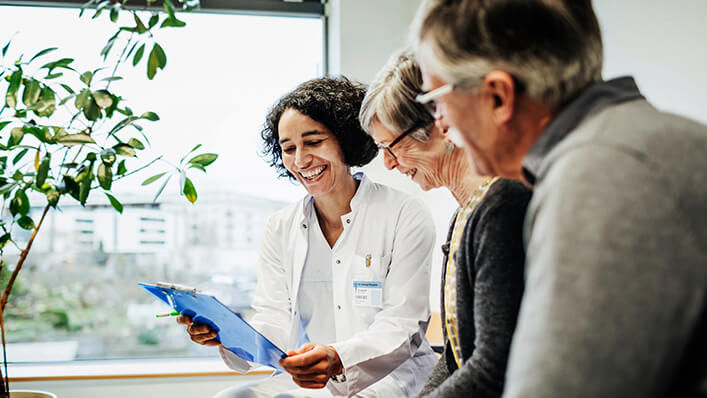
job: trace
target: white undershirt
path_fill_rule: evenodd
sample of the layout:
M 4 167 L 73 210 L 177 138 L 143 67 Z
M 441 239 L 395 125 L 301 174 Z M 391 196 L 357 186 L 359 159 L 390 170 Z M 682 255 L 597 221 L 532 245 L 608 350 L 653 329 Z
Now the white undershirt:
M 308 231 L 308 251 L 304 266 L 297 300 L 302 326 L 308 337 L 309 342 L 320 344 L 331 344 L 335 342 L 335 326 L 332 284 L 333 250 L 326 240 L 317 220 L 316 211 L 313 209 Z M 307 341 L 305 336 L 300 336 L 300 342 Z

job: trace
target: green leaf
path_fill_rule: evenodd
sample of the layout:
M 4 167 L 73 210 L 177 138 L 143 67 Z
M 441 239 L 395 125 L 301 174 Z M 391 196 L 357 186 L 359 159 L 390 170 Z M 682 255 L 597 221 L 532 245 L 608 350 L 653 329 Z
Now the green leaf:
M 53 188 L 49 188 L 45 193 L 48 202 L 52 207 L 56 208 L 57 205 L 60 197 L 61 196 L 60 192 Z
M 173 3 L 169 0 L 163 0 L 163 7 L 165 11 L 170 19 L 175 19 L 175 9 Z
M 109 16 L 111 21 L 111 22 L 115 22 L 118 20 L 120 7 L 119 3 L 116 3 L 110 10 Z
M 148 25 L 148 29 L 150 29 L 156 25 L 159 20 L 159 17 L 157 13 L 153 13 L 149 20 Z
M 113 196 L 111 194 L 105 193 L 109 200 L 111 204 L 114 208 L 115 210 L 122 214 L 123 210 L 123 205 Z
M 185 178 L 183 192 L 186 197 L 191 203 L 195 203 L 197 199 L 197 193 L 195 188 L 192 182 L 189 178 Z
M 63 73 L 59 72 L 58 73 L 48 74 L 44 79 L 48 80 L 57 78 L 63 76 Z
M 111 77 L 107 77 L 100 80 L 110 82 L 115 81 L 122 80 L 123 78 L 124 77 L 116 76 L 109 76 Z
M 35 114 L 41 117 L 47 117 L 52 115 L 56 109 L 56 99 L 54 91 L 50 88 L 45 86 L 46 87 L 42 87 L 40 95 L 40 100 L 31 107 L 31 108 Z
M 94 177 L 93 172 L 93 163 L 88 168 L 88 169 L 81 173 L 86 177 L 80 180 L 79 185 L 80 188 L 79 193 L 79 202 L 84 206 L 89 195 L 90 191 L 91 184 Z
M 35 228 L 35 224 L 32 218 L 26 215 L 22 215 L 17 221 L 17 224 L 23 229 L 28 230 L 32 230 Z
M 15 165 L 28 153 L 29 149 L 28 148 L 26 148 L 22 150 L 13 158 L 12 164 Z
M 11 234 L 10 233 L 6 233 L 1 236 L 0 237 L 0 249 L 4 248 L 4 247 L 11 238 Z
M 30 203 L 28 197 L 23 189 L 17 190 L 13 199 L 11 200 L 10 207 L 11 214 L 14 216 L 18 214 L 25 215 L 29 213 L 30 207 Z
M 53 47 L 49 48 L 45 48 L 47 49 L 42 50 L 36 54 L 27 62 L 28 64 L 30 63 L 37 58 L 42 56 L 50 52 L 57 50 L 59 48 Z
M 155 198 L 154 196 L 153 202 L 156 202 L 159 197 L 164 190 L 172 176 L 173 175 L 169 175 L 162 184 L 156 193 Z
M 107 148 L 103 150 L 102 150 L 101 154 L 100 154 L 102 162 L 108 165 L 112 165 L 115 162 L 116 158 L 116 151 L 112 148 Z
M 85 133 L 77 133 L 75 134 L 70 134 L 59 137 L 57 140 L 58 143 L 69 146 L 74 145 L 96 143 L 91 136 Z
M 142 44 L 138 49 L 135 54 L 132 61 L 132 65 L 135 66 L 138 64 L 142 57 L 144 52 L 145 46 L 145 44 Z
M 69 58 L 63 58 L 61 59 L 56 61 L 50 62 L 42 66 L 40 69 L 47 69 L 50 71 L 56 68 L 62 68 L 71 70 L 75 70 L 69 66 L 74 60 L 75 59 Z
M 95 101 L 100 108 L 106 108 L 110 107 L 113 103 L 113 99 L 110 93 L 104 89 L 93 91 L 92 95 Z
M 133 12 L 134 18 L 134 19 L 136 23 L 135 31 L 140 34 L 144 33 L 148 30 L 143 23 L 137 14 L 138 13 Z
M 11 135 L 8 141 L 8 148 L 19 144 L 22 140 L 25 134 L 23 128 L 19 127 L 18 127 L 11 129 Z
M 50 167 L 50 156 L 47 152 L 47 154 L 42 160 L 39 166 L 36 179 L 36 186 L 41 187 L 44 183 L 48 175 Z
M 5 56 L 8 49 L 10 45 L 11 41 L 8 41 L 6 45 L 2 48 L 2 54 L 3 58 Z
M 110 190 L 111 188 L 113 176 L 111 167 L 106 165 L 105 163 L 101 163 L 98 168 L 97 173 L 98 180 L 101 187 L 106 190 Z
M 0 122 L 0 130 L 1 130 L 13 121 L 3 121 L 5 122 Z
M 9 84 L 5 99 L 6 105 L 10 108 L 15 108 L 17 104 L 17 92 L 22 82 L 22 72 L 20 68 L 10 75 L 9 80 Z
M 159 62 L 157 54 L 153 46 L 153 50 L 150 53 L 148 58 L 147 69 L 147 75 L 148 79 L 152 80 L 154 77 L 159 66 Z
M 166 65 L 167 61 L 167 58 L 165 53 L 161 46 L 157 43 L 156 42 L 153 48 L 153 52 L 156 52 L 158 60 L 158 65 L 160 69 L 164 69 Z
M 157 174 L 150 177 L 143 181 L 141 185 L 144 186 L 148 185 L 156 181 L 166 174 L 168 174 L 166 172 L 162 172 L 162 173 Z
M 73 94 L 75 93 L 73 89 L 69 86 L 65 84 L 61 83 L 63 84 L 60 84 L 68 93 Z
M 68 192 L 72 197 L 78 200 L 79 198 L 79 192 L 80 188 L 77 182 L 72 177 L 68 175 L 64 175 L 62 181 L 64 186 L 60 186 L 59 192 Z
M 86 107 L 84 107 L 83 112 L 87 120 L 92 121 L 97 121 L 101 114 L 100 109 L 92 95 L 90 101 Z
M 194 168 L 199 170 L 205 173 L 206 173 L 206 168 L 203 166 L 199 164 L 190 164 L 189 166 L 190 168 Z
M 117 172 L 118 175 L 124 175 L 127 171 L 127 169 L 125 165 L 125 161 L 124 159 L 120 161 L 118 165 Z
M 117 154 L 128 157 L 135 157 L 136 153 L 135 149 L 130 146 L 126 144 L 118 144 L 113 147 Z
M 152 121 L 156 121 L 160 120 L 159 116 L 156 113 L 152 112 L 144 112 L 140 117 L 140 118 L 145 119 Z
M 82 110 L 89 104 L 90 100 L 90 91 L 87 89 L 82 89 L 78 95 L 76 97 L 75 102 L 74 104 L 77 109 Z
M 131 138 L 128 142 L 127 144 L 132 147 L 138 150 L 142 150 L 145 149 L 145 146 L 138 140 L 134 138 Z
M 91 81 L 93 77 L 93 73 L 89 71 L 87 71 L 80 75 L 80 79 L 86 86 L 90 86 Z
M 218 157 L 218 155 L 213 153 L 204 153 L 206 154 L 201 154 L 196 156 L 191 159 L 190 159 L 188 163 L 201 165 L 201 166 L 205 167 L 209 165 L 215 161 Z
M 182 27 L 186 26 L 186 23 L 182 21 L 175 18 L 166 18 L 160 26 L 161 28 L 172 27 Z
M 23 93 L 22 100 L 25 106 L 29 107 L 33 105 L 39 98 L 40 93 L 41 89 L 39 81 L 32 79 L 27 79 L 25 83 Z

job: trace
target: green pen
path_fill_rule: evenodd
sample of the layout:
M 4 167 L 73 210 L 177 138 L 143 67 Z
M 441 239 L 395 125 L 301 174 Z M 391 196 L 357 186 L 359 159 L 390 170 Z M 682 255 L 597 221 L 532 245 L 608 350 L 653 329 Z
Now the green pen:
M 177 311 L 173 311 L 169 313 L 160 314 L 156 314 L 155 317 L 158 318 L 173 316 L 176 316 L 181 314 Z

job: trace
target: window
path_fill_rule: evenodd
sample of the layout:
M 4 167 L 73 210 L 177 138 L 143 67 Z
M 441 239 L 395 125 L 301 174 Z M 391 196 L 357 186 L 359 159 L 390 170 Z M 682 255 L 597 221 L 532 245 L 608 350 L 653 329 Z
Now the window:
M 160 30 L 158 40 L 167 53 L 167 67 L 152 81 L 146 80 L 144 67 L 122 66 L 118 74 L 125 79 L 113 82 L 111 87 L 126 99 L 133 109 L 156 111 L 162 120 L 145 128 L 154 151 L 175 162 L 197 143 L 220 156 L 206 174 L 191 174 L 200 198 L 194 206 L 178 195 L 176 185 L 169 186 L 157 204 L 152 202 L 157 186 L 139 187 L 142 180 L 169 167 L 163 164 L 113 187 L 125 208 L 121 216 L 107 202 L 95 201 L 83 207 L 69 198 L 62 199 L 59 210 L 48 216 L 17 282 L 5 315 L 10 362 L 140 357 L 217 355 L 215 351 L 192 343 L 172 318 L 155 319 L 155 315 L 169 309 L 140 288 L 136 282 L 172 281 L 213 292 L 236 312 L 247 311 L 255 286 L 255 264 L 265 222 L 270 214 L 303 196 L 302 189 L 286 180 L 280 180 L 260 156 L 260 131 L 266 112 L 275 100 L 301 82 L 324 74 L 322 18 L 224 14 L 200 12 L 180 14 L 187 25 L 184 29 Z M 7 57 L 29 56 L 47 47 L 60 47 L 56 53 L 73 59 L 76 70 L 91 70 L 101 65 L 100 50 L 115 29 L 105 14 L 92 21 L 90 13 L 79 18 L 77 8 L 0 6 L 0 41 L 13 40 Z M 14 254 L 8 244 L 5 258 L 14 260 Z

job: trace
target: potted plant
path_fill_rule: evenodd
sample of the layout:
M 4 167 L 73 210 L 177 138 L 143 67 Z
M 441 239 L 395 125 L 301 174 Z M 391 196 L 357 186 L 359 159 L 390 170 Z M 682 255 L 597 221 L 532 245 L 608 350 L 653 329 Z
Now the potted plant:
M 132 25 L 119 27 L 100 52 L 105 61 L 115 46 L 119 50 L 111 67 L 85 71 L 73 69 L 73 58 L 53 57 L 59 50 L 54 47 L 45 48 L 27 59 L 22 55 L 12 59 L 13 45 L 9 40 L 0 50 L 0 93 L 4 93 L 0 114 L 0 191 L 3 201 L 0 223 L 0 275 L 6 275 L 0 288 L 0 332 L 3 350 L 3 365 L 1 369 L 0 397 L 10 397 L 8 384 L 4 313 L 17 278 L 48 213 L 60 208 L 66 201 L 75 201 L 84 206 L 92 198 L 103 196 L 119 214 L 123 212 L 123 205 L 113 192 L 113 187 L 126 177 L 157 165 L 162 156 L 142 161 L 137 155 L 149 146 L 149 124 L 159 121 L 159 115 L 148 110 L 133 111 L 118 93 L 111 89 L 111 82 L 122 79 L 117 73 L 121 64 L 145 65 L 148 78 L 152 79 L 166 64 L 166 54 L 155 38 L 156 31 L 165 28 L 182 27 L 186 24 L 177 18 L 174 6 L 170 0 L 161 1 L 162 9 L 152 9 L 147 20 L 143 21 L 144 14 L 135 9 L 126 9 L 127 1 L 104 1 L 92 0 L 84 5 L 81 14 L 89 7 L 94 8 L 93 19 L 105 14 L 115 23 L 122 12 L 132 13 Z M 218 156 L 212 153 L 196 154 L 201 145 L 197 145 L 175 165 L 144 180 L 142 186 L 161 181 L 155 195 L 155 201 L 173 176 L 179 176 L 180 191 L 191 204 L 197 200 L 196 190 L 187 173 L 194 169 L 204 171 Z M 5 258 L 8 245 L 15 246 L 20 253 L 14 258 Z M 30 202 L 43 208 L 41 215 L 32 218 Z M 185 1 L 180 4 L 187 11 L 199 5 L 198 1 Z M 31 234 L 25 243 L 15 238 L 22 229 Z M 38 397 L 35 392 L 18 392 L 12 397 Z

